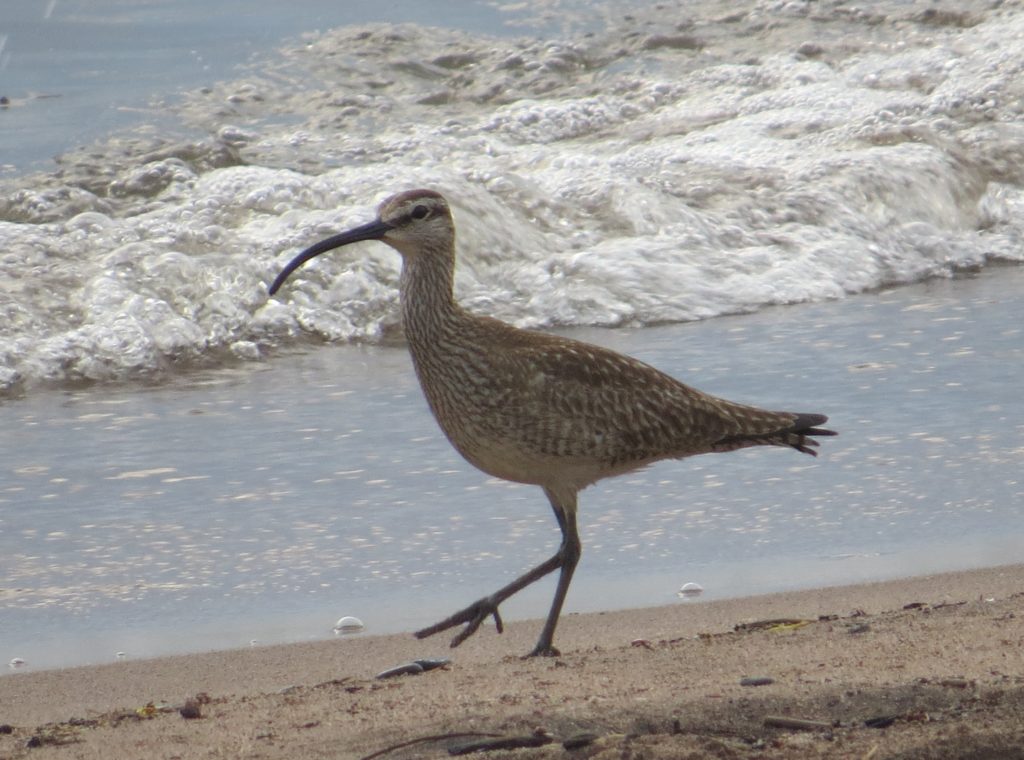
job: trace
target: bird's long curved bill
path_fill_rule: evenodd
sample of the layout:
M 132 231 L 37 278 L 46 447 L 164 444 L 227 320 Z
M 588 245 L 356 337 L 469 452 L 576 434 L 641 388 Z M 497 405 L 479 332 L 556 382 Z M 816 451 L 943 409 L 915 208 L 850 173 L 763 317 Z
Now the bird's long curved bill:
M 309 260 L 321 254 L 345 245 L 366 240 L 379 240 L 393 227 L 379 220 L 375 221 L 325 239 L 304 250 L 285 266 L 269 288 L 269 294 L 274 295 L 292 273 Z

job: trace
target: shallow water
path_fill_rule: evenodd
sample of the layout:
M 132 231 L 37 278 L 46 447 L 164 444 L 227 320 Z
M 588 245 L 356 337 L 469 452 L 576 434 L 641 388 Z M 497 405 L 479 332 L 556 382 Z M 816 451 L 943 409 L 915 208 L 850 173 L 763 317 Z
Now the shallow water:
M 277 43 L 221 16 L 184 15 L 224 57 L 152 17 L 164 4 L 78 5 L 61 23 L 112 24 L 111 6 L 160 30 L 168 44 L 150 49 L 145 35 L 66 85 L 64 111 L 38 139 L 98 143 L 64 151 L 54 170 L 12 161 L 0 188 L 0 653 L 44 667 L 228 646 L 323 637 L 342 614 L 358 615 L 372 632 L 407 630 L 432 622 L 546 558 L 558 541 L 557 528 L 538 489 L 488 480 L 456 457 L 429 417 L 397 334 L 397 256 L 382 246 L 356 246 L 303 268 L 273 300 L 265 285 L 302 245 L 370 218 L 375 201 L 408 185 L 436 185 L 452 199 L 460 234 L 458 295 L 470 308 L 528 326 L 555 328 L 635 355 L 709 392 L 764 406 L 826 412 L 839 433 L 816 460 L 773 449 L 666 463 L 585 491 L 580 509 L 584 556 L 567 604 L 570 611 L 670 602 L 682 582 L 700 582 L 708 598 L 1020 561 L 1023 439 L 1020 406 L 1023 183 L 1020 170 L 1024 10 L 976 4 L 937 14 L 928 4 L 700 3 L 657 9 L 612 2 L 583 18 L 572 3 L 517 3 L 518 10 L 455 2 L 430 27 L 370 24 L 298 35 L 344 22 L 327 15 L 274 25 L 274 34 L 296 36 L 280 53 L 260 49 Z M 552 589 L 544 582 L 508 602 L 508 617 L 543 615 Z M 0 120 L 37 119 L 51 101 L 29 98 L 25 87 Z M 0 76 L 23 70 L 25 49 L 10 35 L 0 48 Z M 115 119 L 76 133 L 78 98 L 86 109 L 109 103 Z M 127 59 L 136 87 L 119 86 Z M 195 60 L 173 53 L 195 43 Z M 276 11 L 255 3 L 251 18 Z
M 9 173 L 44 167 L 57 155 L 126 128 L 141 127 L 167 135 L 191 135 L 169 111 L 182 94 L 238 75 L 251 62 L 255 66 L 273 50 L 304 35 L 349 24 L 375 22 L 440 24 L 474 32 L 508 35 L 517 31 L 546 29 L 548 23 L 526 9 L 504 12 L 481 0 L 435 0 L 429 4 L 412 0 L 390 0 L 386 4 L 369 0 L 304 0 L 299 13 L 297 7 L 272 0 L 224 0 L 213 5 L 199 0 L 176 0 L 158 3 L 122 0 L 5 0 L 0 25 L 0 95 L 8 97 L 8 107 L 0 112 L 0 171 Z
M 557 529 L 540 490 L 487 479 L 457 457 L 429 417 L 403 349 L 338 346 L 281 357 L 260 367 L 217 371 L 151 389 L 112 388 L 40 394 L 0 406 L 2 428 L 20 432 L 3 443 L 4 491 L 0 496 L 0 576 L 7 579 L 2 619 L 5 651 L 39 665 L 105 661 L 120 649 L 135 656 L 326 636 L 338 616 L 355 614 L 375 633 L 426 625 L 544 559 L 558 543 Z M 1024 534 L 1019 514 L 1024 436 L 1019 388 L 1005 381 L 1022 367 L 1021 313 L 1024 273 L 1016 268 L 887 291 L 838 302 L 775 309 L 687 325 L 571 333 L 631 353 L 714 393 L 767 406 L 828 412 L 840 438 L 826 440 L 818 460 L 781 450 L 757 450 L 660 464 L 646 471 L 599 484 L 581 495 L 582 563 L 568 601 L 570 612 L 672 602 L 681 583 L 697 580 L 713 598 L 1017 561 Z M 543 616 L 552 589 L 546 581 L 507 603 L 509 617 Z

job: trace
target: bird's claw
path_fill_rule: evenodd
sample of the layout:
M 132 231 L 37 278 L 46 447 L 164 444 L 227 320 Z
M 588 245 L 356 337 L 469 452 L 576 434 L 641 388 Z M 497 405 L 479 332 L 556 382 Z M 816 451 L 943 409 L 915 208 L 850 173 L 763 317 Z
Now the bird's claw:
M 526 659 L 534 657 L 561 657 L 561 651 L 552 645 L 543 645 L 539 643 L 531 652 L 530 652 L 522 657 L 522 659 Z
M 480 626 L 489 616 L 493 616 L 497 633 L 503 633 L 503 624 L 497 604 L 489 598 L 483 598 L 438 623 L 415 632 L 416 637 L 422 639 L 456 626 L 465 624 L 464 628 L 451 640 L 450 647 L 455 648 L 477 631 Z
M 453 648 L 459 646 L 462 642 L 475 633 L 479 627 L 489 615 L 494 617 L 496 630 L 499 634 L 503 632 L 503 625 L 500 614 L 496 606 L 489 609 L 480 609 L 474 617 L 466 622 L 466 627 L 451 640 L 450 647 Z

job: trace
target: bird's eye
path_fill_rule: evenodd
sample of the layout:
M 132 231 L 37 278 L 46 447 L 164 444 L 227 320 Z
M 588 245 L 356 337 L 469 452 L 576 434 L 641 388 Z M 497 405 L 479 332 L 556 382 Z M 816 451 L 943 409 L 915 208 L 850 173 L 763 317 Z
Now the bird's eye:
M 423 205 L 416 205 L 411 212 L 411 217 L 417 220 L 421 220 L 427 217 L 429 213 L 429 209 Z

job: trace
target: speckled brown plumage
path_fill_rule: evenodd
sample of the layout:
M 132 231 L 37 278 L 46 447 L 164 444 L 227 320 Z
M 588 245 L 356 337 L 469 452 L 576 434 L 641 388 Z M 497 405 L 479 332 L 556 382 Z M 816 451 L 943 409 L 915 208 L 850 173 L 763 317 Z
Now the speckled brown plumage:
M 824 415 L 766 411 L 704 394 L 642 362 L 604 348 L 548 334 L 518 329 L 500 321 L 466 312 L 453 299 L 455 229 L 449 208 L 442 195 L 430 190 L 413 190 L 391 197 L 381 204 L 377 221 L 317 243 L 292 260 L 270 288 L 273 294 L 296 267 L 325 251 L 360 240 L 382 240 L 404 256 L 400 287 L 403 324 L 417 375 L 433 414 L 453 446 L 471 463 L 492 476 L 543 487 L 563 531 L 563 543 L 555 556 L 512 583 L 435 625 L 416 633 L 420 637 L 465 624 L 451 644 L 455 646 L 473 633 L 489 615 L 501 626 L 498 605 L 517 591 L 557 568 L 561 571 L 555 598 L 534 654 L 554 654 L 553 634 L 581 548 L 576 527 L 577 492 L 598 480 L 632 471 L 655 461 L 761 445 L 787 446 L 814 455 L 815 437 L 835 434 L 818 426 L 827 421 Z

